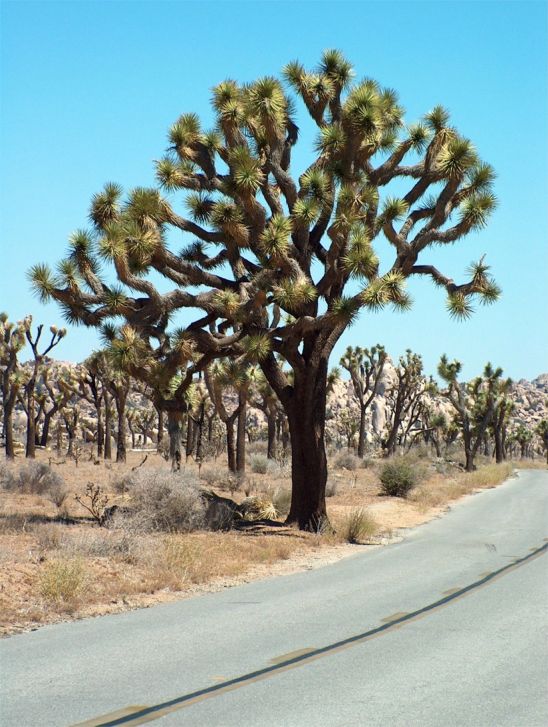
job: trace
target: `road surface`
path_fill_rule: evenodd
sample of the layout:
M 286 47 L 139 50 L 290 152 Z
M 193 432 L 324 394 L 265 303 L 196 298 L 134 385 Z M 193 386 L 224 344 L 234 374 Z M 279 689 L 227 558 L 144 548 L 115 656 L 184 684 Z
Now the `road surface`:
M 0 726 L 5 727 L 48 727 L 155 724 L 200 727 L 302 727 L 310 725 L 330 727 L 545 727 L 548 723 L 548 472 L 528 470 L 499 487 L 464 499 L 442 518 L 410 531 L 402 542 L 361 553 L 324 568 L 253 583 L 183 601 L 133 612 L 47 627 L 1 641 Z

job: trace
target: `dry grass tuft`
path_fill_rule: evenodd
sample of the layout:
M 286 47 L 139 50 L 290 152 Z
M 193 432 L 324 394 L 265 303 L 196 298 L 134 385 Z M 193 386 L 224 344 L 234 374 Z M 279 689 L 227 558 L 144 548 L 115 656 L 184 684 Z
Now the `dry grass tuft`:
M 414 502 L 423 510 L 442 507 L 453 501 L 478 489 L 483 489 L 496 486 L 512 475 L 513 467 L 511 463 L 491 464 L 484 466 L 473 472 L 469 473 L 462 472 L 450 478 L 444 478 L 440 476 L 434 477 L 415 489 L 408 499 Z
M 56 605 L 68 607 L 74 607 L 76 599 L 83 590 L 86 582 L 86 576 L 84 566 L 81 560 L 73 559 L 52 561 L 46 564 L 39 580 L 39 592 L 45 600 Z
M 370 513 L 364 508 L 352 509 L 343 522 L 340 532 L 341 537 L 349 543 L 354 544 L 370 541 L 379 531 L 379 525 Z

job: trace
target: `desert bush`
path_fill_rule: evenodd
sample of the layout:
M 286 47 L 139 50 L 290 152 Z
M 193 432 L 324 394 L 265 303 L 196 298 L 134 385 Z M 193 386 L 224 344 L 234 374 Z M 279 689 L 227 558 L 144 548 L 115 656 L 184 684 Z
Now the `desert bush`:
M 251 457 L 250 463 L 252 472 L 258 474 L 267 474 L 269 467 L 269 460 L 265 455 L 261 454 L 256 454 Z
M 105 558 L 110 557 L 120 558 L 127 561 L 131 561 L 135 543 L 135 535 L 123 529 L 102 530 L 94 529 L 83 532 L 79 531 L 66 535 L 63 539 L 61 546 L 63 551 L 74 556 Z
M 325 493 L 326 497 L 332 497 L 336 495 L 338 490 L 338 486 L 339 484 L 336 480 L 332 479 L 328 479 L 327 483 L 326 484 L 326 489 Z
M 46 564 L 39 580 L 39 587 L 40 593 L 44 599 L 50 602 L 69 604 L 80 594 L 84 587 L 86 578 L 84 568 L 82 562 L 77 559 L 71 559 L 67 560 L 58 560 L 52 561 Z
M 279 516 L 284 516 L 288 514 L 290 509 L 291 501 L 291 490 L 283 488 L 278 488 L 274 493 L 272 499 L 273 504 L 277 511 Z
M 353 509 L 344 520 L 341 530 L 341 535 L 348 543 L 358 543 L 369 539 L 378 533 L 379 527 L 377 523 L 367 510 L 362 508 L 358 509 Z
M 350 452 L 344 452 L 337 457 L 334 462 L 334 468 L 339 469 L 356 470 L 360 464 L 360 460 L 357 456 Z
M 418 485 L 421 478 L 419 468 L 414 462 L 403 457 L 397 457 L 385 463 L 381 470 L 380 475 L 382 494 L 389 496 L 405 498 L 412 489 Z
M 204 523 L 205 505 L 200 492 L 198 479 L 186 473 L 174 473 L 159 469 L 150 468 L 135 473 L 131 479 L 129 490 L 134 514 L 127 517 L 132 517 L 137 527 L 144 531 L 188 532 L 203 527 Z
M 250 456 L 257 455 L 262 455 L 266 456 L 267 450 L 267 444 L 265 441 L 257 440 L 247 445 L 247 452 Z
M 211 467 L 206 469 L 202 469 L 200 475 L 200 479 L 204 482 L 209 486 L 218 485 L 223 485 L 227 482 L 228 474 L 226 470 L 220 467 Z
M 34 534 L 37 540 L 37 544 L 40 551 L 48 551 L 57 549 L 64 543 L 65 526 L 52 524 L 42 524 L 34 526 Z
M 35 494 L 48 499 L 59 508 L 66 498 L 68 493 L 63 480 L 60 475 L 55 472 L 45 463 L 30 461 L 24 465 L 18 470 L 4 466 L 0 474 L 0 483 L 3 489 L 25 494 Z

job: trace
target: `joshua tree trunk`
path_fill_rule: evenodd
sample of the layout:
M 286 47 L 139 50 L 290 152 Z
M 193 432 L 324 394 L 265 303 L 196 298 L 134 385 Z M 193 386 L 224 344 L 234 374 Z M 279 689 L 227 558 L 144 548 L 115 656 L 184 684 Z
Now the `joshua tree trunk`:
M 46 448 L 49 440 L 49 434 L 51 422 L 57 410 L 55 407 L 45 413 L 44 418 L 40 440 L 40 445 Z
M 160 407 L 157 408 L 158 420 L 158 429 L 157 442 L 158 446 L 161 442 L 164 434 L 164 420 L 163 409 Z
M 267 459 L 275 459 L 276 455 L 276 412 L 267 414 L 267 420 L 268 436 L 267 453 Z
M 182 424 L 183 412 L 177 411 L 169 411 L 167 418 L 167 428 L 170 442 L 169 453 L 171 462 L 172 470 L 176 471 L 180 470 L 182 457 Z
M 247 408 L 247 391 L 241 389 L 239 392 L 239 412 L 237 420 L 237 436 L 236 459 L 236 469 L 238 474 L 245 475 L 246 463 L 245 459 L 246 451 L 246 439 L 245 435 Z
M 112 460 L 111 438 L 112 416 L 111 398 L 105 389 L 104 397 L 105 417 L 105 431 L 104 454 L 104 459 Z
M 103 423 L 102 408 L 100 399 L 97 404 L 96 410 L 97 414 L 97 455 L 99 459 L 103 456 L 105 439 L 105 435 Z
M 366 412 L 368 408 L 361 406 L 360 409 L 360 422 L 358 442 L 358 449 L 357 453 L 359 458 L 363 458 L 365 454 L 366 429 L 365 428 Z
M 11 402 L 7 401 L 4 405 L 4 415 L 3 420 L 5 443 L 5 448 L 6 458 L 10 459 L 14 459 L 15 455 L 14 447 L 13 428 L 13 414 L 15 399 Z
M 316 368 L 307 367 L 304 372 L 296 373 L 292 404 L 286 410 L 288 418 L 291 442 L 292 464 L 292 500 L 287 522 L 297 524 L 300 529 L 319 530 L 328 525 L 325 500 L 325 491 L 327 479 L 327 461 L 324 436 L 325 432 L 327 369 L 327 360 L 323 360 Z
M 497 464 L 502 463 L 504 459 L 504 451 L 502 435 L 501 430 L 496 426 L 494 430 L 495 452 L 495 459 Z
M 27 423 L 26 446 L 26 458 L 35 458 L 36 438 L 35 402 L 35 387 L 36 379 L 34 376 L 27 385 Z
M 227 453 L 227 461 L 229 472 L 236 472 L 236 455 L 235 448 L 234 425 L 235 416 L 231 416 L 225 421 L 226 431 Z

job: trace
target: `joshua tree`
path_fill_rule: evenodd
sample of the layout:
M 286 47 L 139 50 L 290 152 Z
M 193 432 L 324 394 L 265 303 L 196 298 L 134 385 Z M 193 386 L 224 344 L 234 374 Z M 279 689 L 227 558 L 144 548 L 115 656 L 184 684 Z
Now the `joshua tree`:
M 541 439 L 542 445 L 545 452 L 547 465 L 548 463 L 548 420 L 544 419 L 539 422 L 536 428 L 536 432 Z
M 280 403 L 274 391 L 262 373 L 263 372 L 257 371 L 253 382 L 252 393 L 253 397 L 252 402 L 252 406 L 262 411 L 266 418 L 267 424 L 267 459 L 275 459 L 276 455 L 276 427 L 277 421 L 280 411 Z
M 528 455 L 530 446 L 533 439 L 533 432 L 520 423 L 517 428 L 513 435 L 514 440 L 519 444 L 520 448 L 520 458 L 525 459 Z
M 185 217 L 156 189 L 134 189 L 122 206 L 120 187 L 110 184 L 92 200 L 93 233 L 81 232 L 72 238 L 69 255 L 56 276 L 44 265 L 34 266 L 29 275 L 43 299 L 56 298 L 72 322 L 99 327 L 113 316 L 121 316 L 140 335 L 163 337 L 161 323 L 180 307 L 204 312 L 184 330 L 196 353 L 213 357 L 249 355 L 258 362 L 287 414 L 292 446 L 292 501 L 287 522 L 316 530 L 326 517 L 325 500 L 327 465 L 324 439 L 328 361 L 334 345 L 363 308 L 375 311 L 390 305 L 405 310 L 411 303 L 403 285 L 408 276 L 426 276 L 447 291 L 449 312 L 462 318 L 470 315 L 473 296 L 490 303 L 500 294 L 482 261 L 473 268 L 469 281 L 459 285 L 423 257 L 432 246 L 451 245 L 473 230 L 484 226 L 496 202 L 491 190 L 494 171 L 479 159 L 470 141 L 456 132 L 445 110 L 437 106 L 419 123 L 406 127 L 395 92 L 369 79 L 352 83 L 353 69 L 339 51 L 326 51 L 313 73 L 294 61 L 283 70 L 286 83 L 295 91 L 318 130 L 314 158 L 301 175 L 291 169 L 292 151 L 298 140 L 295 105 L 282 82 L 271 76 L 243 85 L 229 79 L 213 89 L 215 131 L 205 132 L 195 114 L 184 114 L 170 127 L 168 154 L 157 163 L 157 179 L 167 194 L 183 190 L 189 215 Z M 195 240 L 180 254 L 171 253 L 167 243 L 169 228 L 189 233 Z M 372 246 L 383 235 L 392 247 L 393 261 L 383 270 Z M 124 289 L 111 285 L 99 270 L 99 257 L 111 263 Z M 162 295 L 147 273 L 156 271 L 175 287 Z M 384 194 L 393 180 L 399 192 L 409 182 L 401 198 Z M 284 360 L 295 373 L 291 382 L 283 371 Z
M 246 409 L 250 380 L 248 368 L 237 361 L 224 360 L 215 362 L 205 372 L 205 381 L 212 401 L 219 417 L 226 427 L 226 434 L 228 467 L 231 472 L 245 473 L 245 431 Z M 223 399 L 223 393 L 228 389 L 233 389 L 237 395 L 237 403 L 230 413 Z M 234 426 L 237 422 L 236 443 L 234 433 Z
M 32 316 L 28 316 L 24 321 L 25 329 L 25 336 L 34 357 L 29 368 L 29 374 L 25 379 L 23 386 L 25 398 L 25 407 L 27 419 L 26 457 L 34 458 L 36 449 L 36 423 L 35 400 L 37 379 L 42 367 L 48 365 L 47 356 L 53 348 L 57 346 L 67 333 L 65 328 L 58 329 L 55 325 L 50 326 L 51 338 L 42 351 L 38 349 L 43 330 L 43 324 L 38 325 L 34 337 L 31 332 Z
M 510 415 L 515 408 L 515 406 L 510 397 L 511 388 L 513 383 L 511 379 L 506 379 L 497 381 L 497 398 L 491 426 L 495 445 L 495 459 L 497 464 L 502 463 L 506 458 L 507 425 Z
M 40 439 L 40 445 L 45 448 L 48 443 L 51 424 L 54 418 L 75 396 L 78 390 L 78 385 L 81 374 L 81 371 L 73 371 L 68 367 L 63 366 L 56 370 L 53 376 L 51 374 L 51 369 L 47 366 L 42 373 L 39 384 L 47 396 L 44 406 L 44 417 Z
M 13 435 L 13 413 L 21 383 L 21 378 L 19 372 L 18 354 L 25 345 L 26 321 L 21 321 L 16 324 L 8 320 L 7 314 L 1 312 L 0 317 L 0 364 L 3 418 L 3 426 L 5 441 L 5 450 L 7 459 L 13 459 L 15 455 Z
M 383 372 L 386 359 L 384 347 L 378 344 L 370 349 L 357 347 L 356 348 L 348 347 L 339 364 L 348 371 L 350 375 L 355 396 L 360 408 L 360 420 L 358 440 L 358 456 L 362 459 L 365 453 L 365 442 L 366 438 L 365 423 L 366 412 L 377 392 L 377 386 Z
M 467 473 L 475 469 L 474 460 L 488 428 L 493 422 L 499 400 L 502 372 L 501 368 L 493 369 L 490 363 L 486 365 L 482 376 L 477 377 L 467 384 L 459 384 L 458 377 L 463 365 L 458 361 L 449 362 L 445 355 L 441 358 L 438 368 L 439 375 L 446 383 L 448 387 L 440 392 L 452 405 L 456 411 L 455 422 L 459 428 L 463 438 L 466 462 L 465 467 Z
M 399 441 L 405 445 L 409 433 L 419 420 L 423 412 L 423 397 L 432 384 L 423 376 L 423 364 L 421 356 L 407 350 L 405 356 L 400 357 L 398 366 L 395 367 L 395 379 L 392 385 L 386 390 L 386 397 L 388 405 L 387 435 L 382 444 L 387 456 L 395 454 Z

